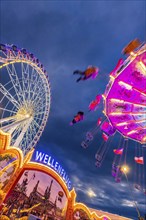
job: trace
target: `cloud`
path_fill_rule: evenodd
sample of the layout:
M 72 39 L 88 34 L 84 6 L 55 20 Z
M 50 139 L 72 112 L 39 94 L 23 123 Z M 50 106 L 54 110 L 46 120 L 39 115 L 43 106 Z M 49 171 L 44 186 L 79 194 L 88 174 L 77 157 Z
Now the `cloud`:
M 131 207 L 135 206 L 134 202 L 130 200 L 123 199 L 121 205 L 127 207 Z

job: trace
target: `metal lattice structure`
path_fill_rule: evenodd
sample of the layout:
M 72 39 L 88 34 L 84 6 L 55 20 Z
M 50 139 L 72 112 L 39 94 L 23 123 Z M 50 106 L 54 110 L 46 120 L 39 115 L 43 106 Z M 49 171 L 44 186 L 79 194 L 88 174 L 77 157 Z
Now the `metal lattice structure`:
M 39 139 L 43 131 L 47 121 L 49 115 L 50 107 L 50 101 L 51 97 L 50 92 L 50 86 L 47 73 L 44 67 L 36 57 L 25 49 L 21 49 L 14 45 L 8 45 L 0 44 L 0 76 L 1 80 L 0 87 L 0 128 L 2 131 L 10 133 L 12 138 L 11 141 L 11 145 L 22 149 L 24 155 L 34 147 Z

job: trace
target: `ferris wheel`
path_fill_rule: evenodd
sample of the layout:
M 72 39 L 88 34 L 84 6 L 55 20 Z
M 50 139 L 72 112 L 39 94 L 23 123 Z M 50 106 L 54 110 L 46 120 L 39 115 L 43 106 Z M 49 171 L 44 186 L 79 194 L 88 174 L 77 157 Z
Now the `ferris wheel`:
M 21 149 L 25 155 L 35 146 L 41 135 L 43 131 L 47 121 L 49 115 L 50 107 L 50 86 L 47 73 L 44 67 L 36 57 L 25 49 L 21 49 L 14 45 L 10 45 L 0 44 L 0 76 L 1 80 L 0 87 L 0 129 L 3 131 L 11 134 L 11 146 L 17 147 Z

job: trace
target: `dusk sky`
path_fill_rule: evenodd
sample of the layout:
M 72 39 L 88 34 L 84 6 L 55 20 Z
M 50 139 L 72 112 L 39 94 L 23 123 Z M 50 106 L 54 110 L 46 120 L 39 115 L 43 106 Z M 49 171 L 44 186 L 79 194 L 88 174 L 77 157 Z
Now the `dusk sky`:
M 20 0 L 16 1 L 12 0 L 1 0 L 0 5 L 0 42 L 4 44 L 13 44 L 26 49 L 34 54 L 41 62 L 47 70 L 51 87 L 51 108 L 47 124 L 41 137 L 36 147 L 40 151 L 47 153 L 56 159 L 64 168 L 68 174 L 77 193 L 77 201 L 83 202 L 89 207 L 129 217 L 135 220 L 137 219 L 137 213 L 133 203 L 131 192 L 124 176 L 121 183 L 116 183 L 111 175 L 112 162 L 114 157 L 113 153 L 113 149 L 119 145 L 120 134 L 115 135 L 112 139 L 108 153 L 101 167 L 96 169 L 95 164 L 95 154 L 102 141 L 101 135 L 99 132 L 87 150 L 81 148 L 81 143 L 85 138 L 86 132 L 95 127 L 97 119 L 103 116 L 103 105 L 101 104 L 97 111 L 87 114 L 89 103 L 95 98 L 97 94 L 103 94 L 109 79 L 109 74 L 116 65 L 119 58 L 123 57 L 121 51 L 132 39 L 139 38 L 141 42 L 145 42 L 146 26 L 146 5 L 145 1 L 140 0 L 110 1 L 111 0 L 81 1 L 76 0 L 70 1 L 53 1 L 29 0 L 24 1 Z M 76 83 L 77 78 L 72 72 L 77 69 L 85 70 L 88 65 L 93 65 L 99 67 L 99 74 L 96 79 Z M 139 191 L 132 189 L 134 198 L 138 205 L 141 215 L 146 214 L 146 195 Z M 127 162 L 129 161 L 131 167 L 129 181 L 132 186 L 134 175 L 134 141 L 129 141 L 128 148 Z M 85 111 L 85 120 L 73 126 L 68 125 L 78 111 Z M 89 192 L 92 192 L 92 197 L 88 196 Z

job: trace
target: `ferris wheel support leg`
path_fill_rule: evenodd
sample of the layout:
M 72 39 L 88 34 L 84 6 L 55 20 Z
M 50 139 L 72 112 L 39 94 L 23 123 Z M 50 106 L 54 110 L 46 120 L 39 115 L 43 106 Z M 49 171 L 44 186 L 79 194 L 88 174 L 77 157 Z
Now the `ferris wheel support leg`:
M 15 130 L 19 127 L 19 125 L 15 125 L 17 126 L 13 126 L 8 132 L 10 132 L 8 133 L 12 135 Z
M 15 142 L 14 141 L 14 145 L 15 147 L 19 147 L 20 142 L 22 141 L 23 137 L 31 123 L 33 119 L 32 116 L 24 126 L 20 134 L 17 138 Z
M 12 120 L 16 119 L 16 115 L 14 116 L 8 117 L 0 119 L 0 123 L 7 122 L 11 121 Z
M 5 132 L 9 132 L 9 131 L 11 128 L 19 126 L 20 124 L 28 120 L 30 118 L 26 117 L 18 121 L 16 121 L 12 123 L 5 126 L 2 126 L 1 129 Z

